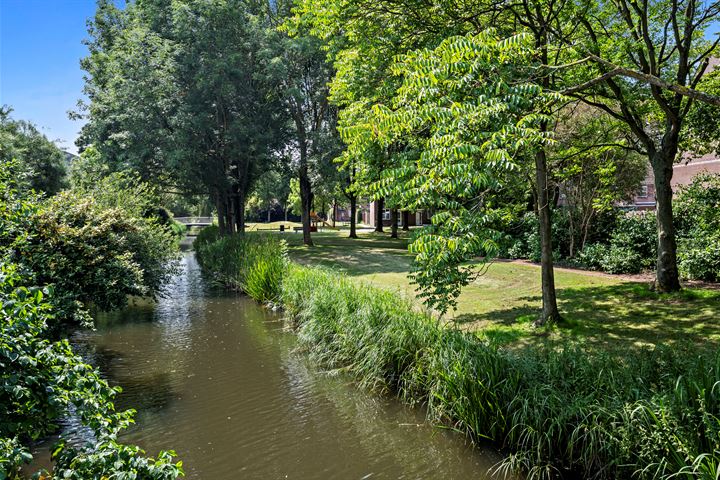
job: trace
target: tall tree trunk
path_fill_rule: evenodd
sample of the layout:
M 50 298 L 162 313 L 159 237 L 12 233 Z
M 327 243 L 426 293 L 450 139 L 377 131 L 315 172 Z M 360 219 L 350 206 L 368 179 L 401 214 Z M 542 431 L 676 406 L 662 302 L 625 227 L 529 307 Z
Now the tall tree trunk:
M 236 195 L 234 187 L 230 187 L 226 192 L 224 197 L 225 201 L 226 222 L 226 229 L 228 234 L 231 235 L 235 232 L 235 221 Z
M 334 228 L 336 227 L 337 207 L 337 200 L 335 199 L 333 200 L 332 209 L 332 227 Z
M 311 225 L 310 213 L 313 201 L 312 188 L 308 172 L 308 145 L 305 127 L 302 117 L 299 113 L 295 119 L 298 137 L 298 142 L 300 158 L 299 171 L 299 182 L 301 202 L 301 217 L 303 232 L 303 243 L 307 246 L 313 246 L 310 229 Z
M 235 233 L 235 229 L 234 200 L 233 196 L 226 199 L 227 204 L 226 209 L 226 226 L 228 234 L 231 235 Z
M 236 231 L 239 233 L 245 233 L 245 195 L 243 190 L 239 189 L 234 198 L 235 204 L 234 213 L 235 211 L 235 217 Z
M 304 245 L 311 246 L 313 245 L 310 232 L 311 221 L 310 216 L 312 201 L 312 194 L 311 183 L 308 176 L 307 168 L 307 164 L 300 166 L 300 190 L 302 213 L 303 239 Z
M 357 197 L 353 194 L 350 198 L 350 231 L 349 238 L 358 238 L 356 232 L 357 210 Z
M 267 214 L 267 223 L 270 223 L 271 219 L 271 209 L 269 206 Z
M 391 238 L 398 238 L 398 210 L 394 208 L 392 209 L 391 210 Z
M 384 232 L 383 225 L 384 200 L 382 197 L 376 201 L 375 222 L 376 220 L 375 231 L 380 233 Z
M 221 235 L 227 235 L 226 220 L 226 207 L 224 199 L 222 194 L 218 194 L 216 204 L 217 202 L 218 222 L 218 228 Z
M 561 318 L 558 311 L 554 278 L 552 243 L 551 209 L 549 204 L 550 198 L 547 179 L 548 175 L 546 153 L 544 149 L 540 149 L 535 156 L 537 192 L 537 206 L 539 222 L 539 231 L 541 242 L 541 269 L 542 291 L 542 316 L 537 324 L 542 325 L 548 322 L 558 322 Z
M 402 231 L 408 231 L 409 229 L 409 220 L 410 212 L 406 210 L 405 210 L 401 212 Z
M 656 152 L 651 159 L 653 169 L 657 210 L 657 260 L 655 288 L 661 292 L 671 292 L 680 290 L 680 286 L 676 252 L 677 248 L 675 230 L 673 223 L 672 190 L 671 183 L 675 154 L 671 151 L 666 150 Z
M 542 316 L 535 324 L 543 325 L 549 322 L 559 322 L 561 319 L 557 305 L 556 291 L 555 287 L 552 244 L 551 192 L 548 183 L 548 172 L 546 149 L 542 146 L 535 154 L 535 167 L 537 190 L 537 210 L 539 222 L 539 231 L 541 243 L 541 272 L 542 294 Z M 534 30 L 535 34 L 536 44 L 540 51 L 542 65 L 547 65 L 549 57 L 548 46 L 548 32 L 546 21 L 538 7 L 536 11 L 538 24 Z M 546 75 L 540 81 L 544 89 L 549 89 L 551 82 L 551 77 Z M 541 120 L 540 129 L 543 133 L 548 130 L 547 122 Z M 541 113 L 550 113 L 546 111 Z

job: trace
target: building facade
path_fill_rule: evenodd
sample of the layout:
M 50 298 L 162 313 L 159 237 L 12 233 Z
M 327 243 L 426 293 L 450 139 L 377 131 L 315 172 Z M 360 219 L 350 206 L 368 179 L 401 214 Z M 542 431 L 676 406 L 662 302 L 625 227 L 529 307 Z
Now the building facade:
M 703 173 L 720 174 L 720 157 L 714 154 L 709 154 L 699 157 L 686 157 L 679 163 L 674 166 L 671 184 L 673 192 L 677 193 L 679 187 L 690 184 L 697 175 Z M 640 189 L 631 202 L 623 206 L 638 210 L 654 210 L 656 206 L 654 179 L 652 169 L 648 167 L 648 174 L 642 183 Z
M 374 228 L 376 227 L 376 214 L 378 207 L 378 201 L 373 201 L 365 204 L 361 207 L 362 223 Z M 408 226 L 417 226 L 429 224 L 431 215 L 425 210 L 419 210 L 415 211 L 407 212 L 407 218 Z M 391 226 L 391 214 L 390 209 L 385 208 L 383 211 L 383 226 Z M 402 225 L 403 220 L 403 216 L 402 212 L 398 212 L 398 225 Z

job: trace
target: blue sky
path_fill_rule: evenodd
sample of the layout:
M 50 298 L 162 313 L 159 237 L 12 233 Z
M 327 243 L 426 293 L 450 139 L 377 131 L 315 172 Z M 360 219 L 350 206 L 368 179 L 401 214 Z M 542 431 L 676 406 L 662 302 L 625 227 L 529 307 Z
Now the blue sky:
M 67 112 L 74 109 L 82 93 L 83 75 L 79 65 L 80 58 L 88 53 L 82 41 L 86 36 L 86 20 L 95 13 L 95 0 L 0 0 L 0 104 L 10 105 L 14 110 L 12 117 L 35 122 L 51 140 L 57 140 L 62 148 L 76 153 L 74 142 L 82 123 L 68 119 Z
M 82 94 L 83 83 L 79 60 L 88 53 L 82 41 L 86 36 L 86 20 L 94 14 L 96 0 L 0 0 L 0 105 L 6 104 L 14 108 L 13 118 L 29 120 L 38 125 L 47 136 L 69 151 L 76 152 L 74 142 L 83 123 L 69 120 L 67 112 L 74 109 Z M 720 31 L 720 22 L 713 27 L 713 33 Z

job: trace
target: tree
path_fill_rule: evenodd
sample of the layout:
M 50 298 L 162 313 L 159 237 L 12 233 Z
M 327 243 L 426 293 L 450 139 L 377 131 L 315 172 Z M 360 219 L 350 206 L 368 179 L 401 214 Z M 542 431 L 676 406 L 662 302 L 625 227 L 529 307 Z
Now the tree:
M 647 172 L 647 161 L 634 150 L 622 123 L 580 102 L 574 102 L 560 112 L 555 132 L 556 143 L 549 150 L 554 179 L 559 194 L 563 196 L 563 207 L 568 213 L 570 235 L 567 255 L 571 258 L 584 247 L 590 234 L 593 222 L 599 213 L 611 211 L 618 202 L 630 200 L 637 192 Z
M 345 179 L 345 183 L 342 190 L 349 202 L 350 206 L 350 229 L 349 238 L 357 238 L 357 200 L 358 200 L 356 179 L 357 171 L 357 167 L 353 161 L 348 161 L 343 165 L 342 170 L 346 172 Z
M 179 189 L 183 193 L 203 193 L 211 195 L 218 211 L 218 219 L 222 233 L 244 230 L 244 204 L 257 178 L 272 165 L 272 159 L 284 146 L 285 117 L 275 84 L 271 83 L 264 56 L 268 14 L 265 6 L 237 0 L 170 2 L 166 0 L 149 0 L 129 5 L 121 13 L 109 2 L 102 2 L 91 28 L 90 56 L 82 64 L 89 74 L 87 90 L 90 101 L 83 145 L 94 143 L 113 170 L 131 169 L 157 181 L 165 188 Z
M 0 161 L 6 162 L 15 159 L 19 162 L 19 168 L 26 186 L 39 192 L 44 192 L 49 195 L 54 195 L 66 186 L 65 154 L 31 123 L 23 120 L 13 120 L 10 116 L 12 109 L 6 106 L 0 109 Z
M 493 207 L 493 192 L 501 190 L 504 182 L 512 181 L 518 163 L 548 144 L 548 134 L 541 129 L 548 117 L 532 112 L 549 100 L 535 84 L 523 82 L 533 51 L 525 35 L 502 40 L 491 31 L 476 35 L 447 38 L 436 49 L 423 49 L 408 53 L 398 61 L 395 72 L 404 78 L 392 106 L 377 105 L 374 110 L 375 118 L 362 130 L 358 125 L 345 135 L 357 141 L 348 147 L 363 149 L 362 142 L 366 139 L 386 145 L 405 145 L 395 157 L 399 167 L 388 170 L 372 188 L 379 195 L 394 198 L 407 209 L 433 209 L 432 225 L 421 230 L 409 248 L 416 254 L 413 275 L 427 304 L 442 313 L 455 306 L 461 287 L 468 284 L 479 272 L 463 263 L 480 256 L 486 259 L 496 254 L 500 233 L 493 227 L 496 217 Z
M 695 102 L 700 101 L 720 105 L 720 98 L 696 90 L 707 69 L 710 58 L 718 49 L 720 38 L 711 42 L 703 39 L 704 30 L 720 15 L 720 2 L 695 0 L 651 1 L 618 0 L 608 3 L 584 2 L 578 3 L 575 18 L 580 28 L 576 38 L 567 41 L 577 53 L 574 63 L 574 81 L 565 91 L 626 124 L 636 138 L 638 148 L 648 159 L 654 174 L 657 209 L 658 251 L 655 286 L 659 291 L 668 292 L 680 289 L 677 261 L 675 228 L 673 222 L 673 195 L 671 184 L 674 163 L 677 159 L 685 120 Z
M 556 13 L 562 6 L 551 1 L 547 4 L 524 2 L 510 4 L 458 5 L 453 8 L 428 8 L 427 3 L 413 0 L 369 2 L 350 0 L 337 0 L 329 3 L 308 0 L 301 5 L 302 18 L 309 18 L 314 27 L 314 32 L 327 40 L 338 72 L 333 82 L 332 101 L 343 107 L 340 125 L 347 132 L 353 132 L 355 127 L 370 132 L 365 126 L 369 125 L 368 113 L 374 104 L 390 104 L 402 78 L 401 73 L 392 71 L 393 58 L 425 47 L 433 48 L 443 40 L 455 34 L 468 35 L 478 34 L 492 25 L 497 25 L 503 35 L 511 35 L 519 24 L 532 32 L 539 58 L 549 59 L 549 22 L 557 21 Z M 551 223 L 549 202 L 551 187 L 547 180 L 549 176 L 547 154 L 544 148 L 539 148 L 532 159 L 534 166 L 534 179 L 542 245 L 543 311 L 541 323 L 549 319 L 559 319 L 555 291 L 552 258 Z M 348 148 L 344 157 L 359 164 L 357 180 L 361 185 L 371 184 L 381 179 L 384 170 L 392 170 L 403 161 L 399 157 L 405 149 L 405 145 L 386 145 L 386 151 L 366 139 L 361 142 L 362 149 Z M 542 70 L 535 70 L 528 79 L 547 89 L 552 77 Z M 388 205 L 405 208 L 394 199 L 387 198 Z M 382 210 L 378 208 L 377 230 L 382 229 L 381 218 Z M 550 110 L 541 112 L 550 124 L 552 109 L 548 106 Z M 542 8 L 551 6 L 552 12 L 546 16 Z M 348 134 L 357 144 L 358 132 Z M 374 191 L 374 199 L 382 200 L 378 193 Z M 550 132 L 549 124 L 544 129 Z
M 713 152 L 720 155 L 720 106 L 704 102 L 694 102 L 692 107 L 686 119 L 685 141 L 684 146 L 686 150 L 699 154 Z M 716 69 L 720 59 L 714 58 L 715 70 L 705 75 L 698 85 L 698 90 L 715 96 L 720 97 L 720 70 Z
M 328 84 L 333 74 L 332 66 L 328 63 L 320 39 L 307 34 L 302 28 L 284 20 L 292 17 L 291 10 L 292 4 L 282 2 L 276 5 L 277 13 L 282 29 L 273 31 L 270 44 L 275 56 L 269 61 L 273 76 L 280 90 L 285 107 L 289 115 L 292 127 L 292 137 L 291 150 L 295 157 L 302 208 L 303 241 L 305 245 L 312 245 L 310 230 L 310 214 L 314 198 L 312 180 L 314 163 L 327 154 L 328 139 L 336 137 L 335 126 L 335 113 L 328 100 Z
M 285 205 L 289 191 L 289 184 L 283 181 L 281 174 L 275 170 L 270 170 L 260 177 L 255 185 L 252 193 L 248 202 L 248 208 L 267 212 L 267 222 L 271 222 L 271 213 L 274 207 L 278 205 Z

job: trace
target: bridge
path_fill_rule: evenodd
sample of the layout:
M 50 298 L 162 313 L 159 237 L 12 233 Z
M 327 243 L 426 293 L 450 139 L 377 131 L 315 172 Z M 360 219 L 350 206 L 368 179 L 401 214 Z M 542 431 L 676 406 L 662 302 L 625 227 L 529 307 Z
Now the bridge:
M 213 217 L 175 217 L 174 220 L 185 225 L 187 228 L 194 227 L 204 227 L 209 226 L 213 224 Z

